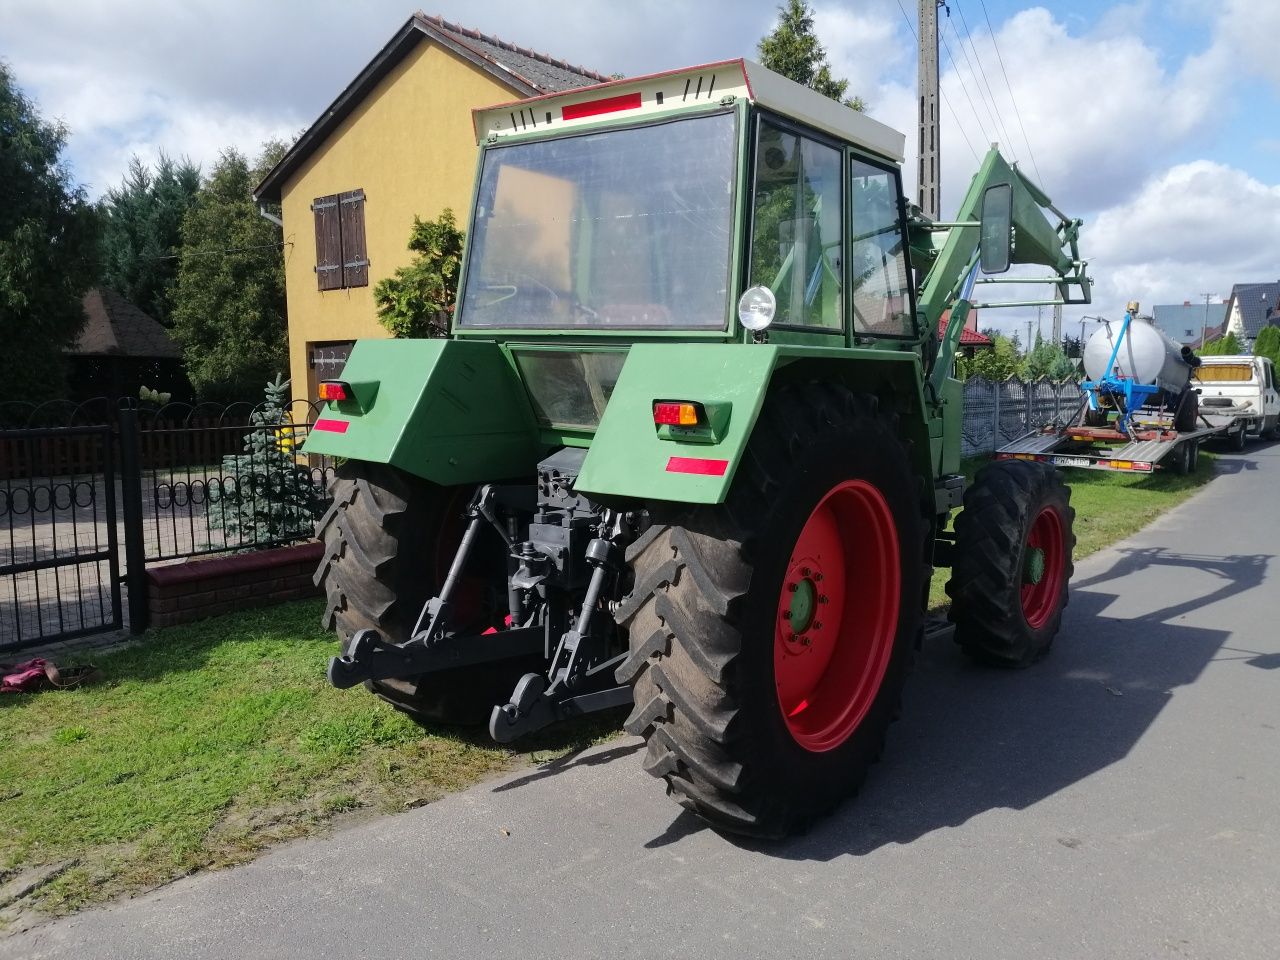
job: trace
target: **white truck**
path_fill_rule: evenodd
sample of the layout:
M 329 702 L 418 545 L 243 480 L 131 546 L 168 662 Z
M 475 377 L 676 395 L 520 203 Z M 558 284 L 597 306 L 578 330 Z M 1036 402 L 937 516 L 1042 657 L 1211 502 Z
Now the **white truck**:
M 1241 429 L 1230 434 L 1229 439 L 1235 449 L 1243 449 L 1247 433 L 1266 439 L 1280 439 L 1280 387 L 1277 383 L 1275 368 L 1270 358 L 1246 355 L 1202 356 L 1200 366 L 1192 371 L 1192 384 L 1198 393 L 1200 409 L 1206 413 L 1233 416 L 1244 421 Z

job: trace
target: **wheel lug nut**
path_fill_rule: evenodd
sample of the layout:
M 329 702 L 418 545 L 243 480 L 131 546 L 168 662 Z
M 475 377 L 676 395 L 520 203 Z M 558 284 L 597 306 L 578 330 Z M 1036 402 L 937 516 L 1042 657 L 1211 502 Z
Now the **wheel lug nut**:
M 823 580 L 823 576 L 820 572 L 814 575 L 814 580 L 819 582 Z
M 786 610 L 782 612 L 782 617 L 787 620 L 790 620 L 792 616 L 791 610 Z
M 790 583 L 787 588 L 789 592 L 795 593 L 798 588 L 798 584 L 794 583 Z
M 811 571 L 809 567 L 803 567 L 800 572 L 801 572 L 802 576 L 807 577 L 810 575 Z
M 823 627 L 821 622 L 815 622 L 813 625 L 813 629 L 815 630 L 819 630 Z
M 820 595 L 817 601 L 821 604 L 826 604 L 829 602 L 827 595 Z

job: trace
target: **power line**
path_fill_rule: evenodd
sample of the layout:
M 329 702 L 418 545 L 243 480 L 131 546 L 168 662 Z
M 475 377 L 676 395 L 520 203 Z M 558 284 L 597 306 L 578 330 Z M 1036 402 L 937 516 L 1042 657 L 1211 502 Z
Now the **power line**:
M 955 67 L 956 76 L 967 99 L 984 140 L 989 143 L 993 138 L 988 135 L 978 113 L 962 76 L 958 68 L 958 64 L 950 50 L 943 33 L 939 31 L 939 38 L 951 64 Z
M 941 95 L 956 123 L 957 128 L 975 160 L 979 161 L 980 157 L 967 136 L 957 112 L 946 94 L 945 90 L 939 86 Z M 918 39 L 915 28 L 906 12 L 901 0 L 897 0 L 898 5 L 910 32 L 914 39 Z
M 986 89 L 987 96 L 990 101 L 995 112 L 996 121 L 1000 128 L 1003 142 L 1007 143 L 1016 160 L 1016 149 L 1004 123 L 1001 111 L 995 100 L 981 57 L 974 43 L 971 32 L 959 0 L 953 0 L 965 31 L 965 37 L 977 63 L 981 75 L 982 83 Z M 951 27 L 955 32 L 954 22 Z
M 997 55 L 1001 70 L 1014 107 L 1015 114 L 1035 172 L 1037 181 L 1043 186 L 1044 182 L 1039 170 L 1030 141 L 1027 135 L 1016 99 L 1011 86 L 995 33 L 986 7 L 985 0 L 980 0 L 986 21 L 992 37 L 993 46 Z
M 998 139 L 1000 134 L 998 123 L 986 99 L 984 99 L 981 85 L 966 48 L 951 20 L 948 7 L 948 13 L 947 22 L 951 27 L 953 35 L 959 44 L 971 78 L 978 94 L 979 101 L 983 103 L 984 110 L 991 124 L 994 136 L 987 139 Z M 956 65 L 957 74 L 959 75 L 958 63 Z M 948 47 L 948 55 L 950 51 Z
M 145 259 L 153 261 L 179 259 L 187 257 L 212 256 L 218 256 L 231 253 L 272 248 L 280 248 L 293 242 L 283 240 L 273 243 L 207 250 L 186 250 L 178 254 L 164 255 Z

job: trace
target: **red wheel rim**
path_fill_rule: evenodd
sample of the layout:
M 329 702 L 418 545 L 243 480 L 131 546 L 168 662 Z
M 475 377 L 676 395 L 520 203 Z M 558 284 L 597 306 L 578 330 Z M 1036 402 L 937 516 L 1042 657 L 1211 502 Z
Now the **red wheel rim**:
M 1022 574 L 1021 601 L 1023 613 L 1027 623 L 1032 629 L 1039 629 L 1045 624 L 1058 605 L 1062 589 L 1062 575 L 1065 559 L 1064 544 L 1065 540 L 1062 520 L 1057 510 L 1050 506 L 1042 509 L 1033 522 L 1026 542 Z
M 856 730 L 873 704 L 887 670 L 897 630 L 901 588 L 900 550 L 892 512 L 880 491 L 863 480 L 844 481 L 830 490 L 811 513 L 796 542 L 786 568 L 775 618 L 774 670 L 779 705 L 788 730 L 798 744 L 813 753 L 835 749 Z

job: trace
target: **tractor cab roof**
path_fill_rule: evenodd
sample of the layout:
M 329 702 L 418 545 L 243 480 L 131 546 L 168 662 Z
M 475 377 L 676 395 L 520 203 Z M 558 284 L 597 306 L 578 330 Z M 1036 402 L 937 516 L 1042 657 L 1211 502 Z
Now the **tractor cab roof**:
M 863 114 L 750 61 L 737 59 L 634 78 L 618 80 L 472 111 L 477 142 L 494 142 L 506 136 L 541 133 L 552 134 L 608 119 L 618 120 L 672 118 L 685 111 L 705 109 L 709 105 L 742 98 L 811 126 L 875 154 L 900 163 L 904 159 L 905 135 Z

